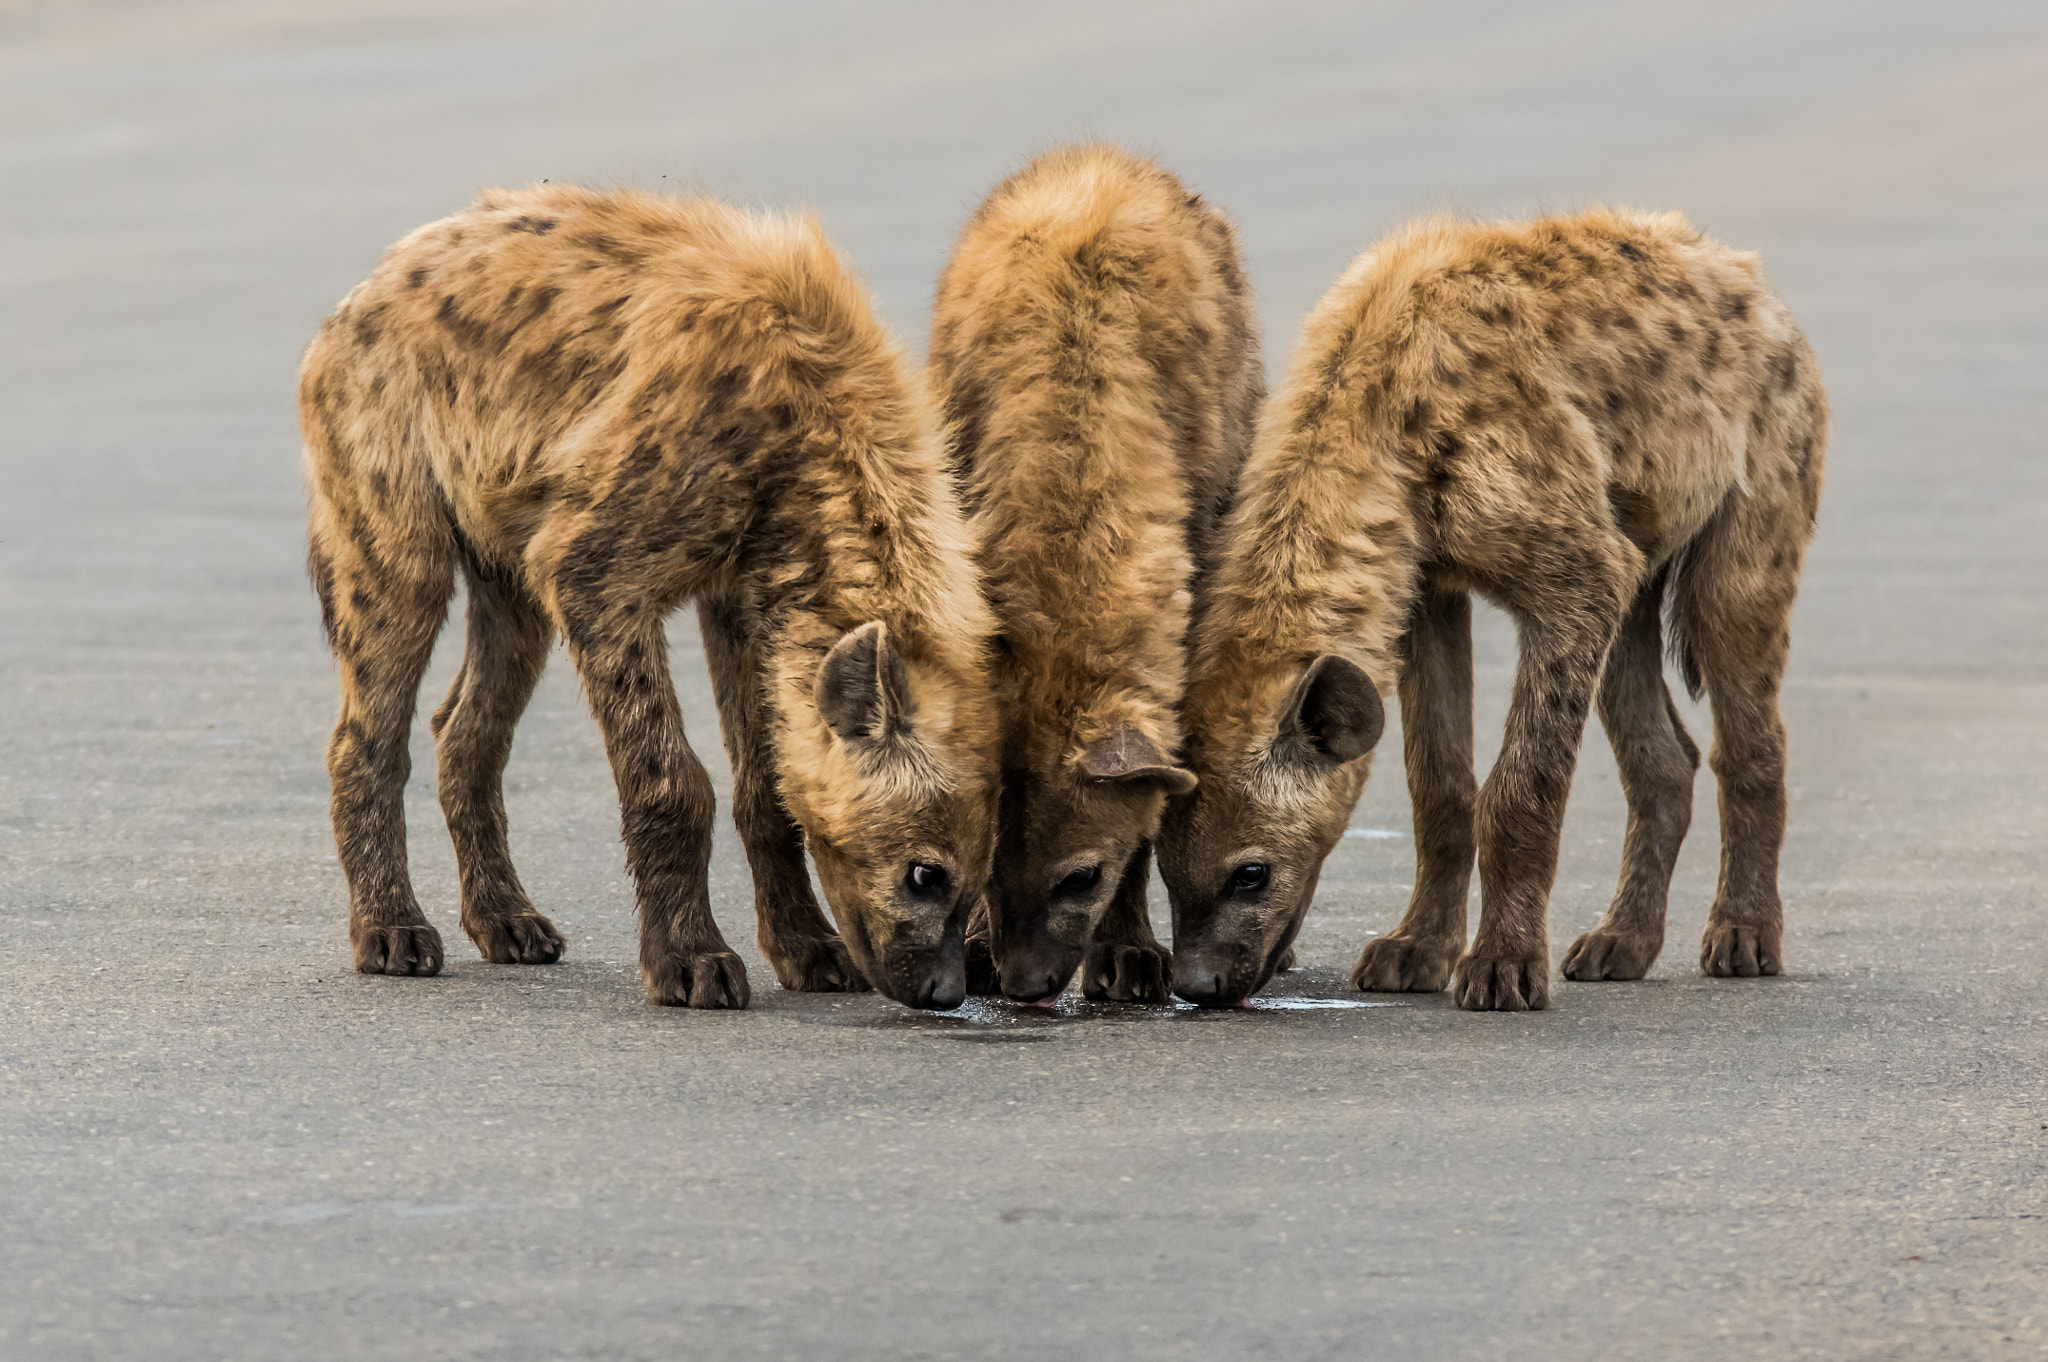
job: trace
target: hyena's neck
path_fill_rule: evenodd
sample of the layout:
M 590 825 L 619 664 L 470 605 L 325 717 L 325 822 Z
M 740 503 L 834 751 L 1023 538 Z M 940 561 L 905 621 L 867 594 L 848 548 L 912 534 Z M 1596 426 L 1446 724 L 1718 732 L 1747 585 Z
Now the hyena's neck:
M 1286 386 L 1272 401 L 1258 446 L 1247 465 L 1226 530 L 1227 549 L 1208 608 L 1200 623 L 1188 722 L 1212 743 L 1235 748 L 1256 740 L 1274 717 L 1266 712 L 1309 660 L 1334 653 L 1362 666 L 1385 694 L 1398 683 L 1403 636 L 1417 589 L 1417 533 L 1408 478 L 1395 453 L 1394 432 L 1376 433 L 1368 416 L 1346 406 L 1347 393 L 1327 389 L 1327 355 L 1303 347 Z
M 886 626 L 892 646 L 934 683 L 929 704 L 950 713 L 957 692 L 986 693 L 986 643 L 994 629 L 977 584 L 963 522 L 923 406 L 905 400 L 893 421 L 850 421 L 805 440 L 805 462 L 752 531 L 740 570 L 766 640 L 771 705 L 780 733 L 796 742 L 787 759 L 802 762 L 805 743 L 823 732 L 811 689 L 825 655 L 848 631 L 877 620 Z

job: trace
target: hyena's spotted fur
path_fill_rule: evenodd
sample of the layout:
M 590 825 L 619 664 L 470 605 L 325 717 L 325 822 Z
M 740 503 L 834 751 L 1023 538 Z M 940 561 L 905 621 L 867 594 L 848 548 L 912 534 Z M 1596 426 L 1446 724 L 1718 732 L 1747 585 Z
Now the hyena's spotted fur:
M 983 651 L 990 629 L 925 391 L 813 224 L 750 216 L 714 203 L 544 187 L 487 194 L 475 207 L 405 237 L 325 324 L 304 358 L 299 400 L 311 484 L 310 563 L 343 684 L 342 714 L 329 751 L 335 832 L 351 892 L 351 935 L 362 971 L 433 974 L 443 953 L 408 884 L 401 798 L 416 691 L 459 571 L 469 586 L 468 646 L 456 684 L 434 718 L 444 809 L 460 863 L 463 927 L 490 961 L 540 963 L 558 958 L 563 940 L 530 903 L 509 860 L 500 780 L 512 735 L 557 632 L 565 639 L 607 744 L 641 916 L 641 962 L 649 996 L 668 1005 L 745 1006 L 749 985 L 711 916 L 707 892 L 713 789 L 686 739 L 669 672 L 663 620 L 683 600 L 696 600 L 737 788 L 735 816 L 754 871 L 761 946 L 787 987 L 884 990 L 914 1004 L 957 996 L 965 897 L 986 876 L 994 793 L 994 722 Z M 806 832 L 845 941 L 818 910 L 802 856 Z
M 1091 144 L 1049 152 L 997 187 L 965 227 L 937 292 L 931 363 L 988 593 L 1001 631 L 994 672 L 1003 727 L 1001 809 L 989 906 L 990 943 L 1004 993 L 1032 1001 L 1062 990 L 1079 962 L 1088 996 L 1166 1002 L 1168 955 L 1154 937 L 1144 903 L 1154 835 L 1167 792 L 1185 791 L 1193 779 L 1175 763 L 1187 624 L 1218 551 L 1220 518 L 1231 496 L 1264 387 L 1256 330 L 1231 225 L 1160 166 L 1109 147 Z
M 1665 689 L 1659 653 L 1664 617 L 1688 684 L 1712 695 L 1724 858 L 1700 960 L 1713 976 L 1778 972 L 1782 918 L 1776 875 L 1785 814 L 1784 737 L 1777 704 L 1800 565 L 1814 526 L 1826 435 L 1826 401 L 1812 351 L 1752 260 L 1704 238 L 1678 217 L 1594 212 L 1518 225 L 1427 224 L 1363 256 L 1314 310 L 1246 469 L 1215 600 L 1202 628 L 1185 722 L 1199 789 L 1169 811 L 1159 839 L 1174 910 L 1176 987 L 1201 1002 L 1231 1001 L 1257 989 L 1294 931 L 1364 781 L 1381 720 L 1376 682 L 1399 691 L 1419 857 L 1412 902 L 1398 929 L 1366 948 L 1353 977 L 1362 989 L 1454 990 L 1463 1008 L 1543 1008 L 1548 1000 L 1547 906 L 1564 806 L 1587 713 L 1597 702 L 1631 807 L 1621 883 L 1605 921 L 1571 947 L 1563 969 L 1576 979 L 1640 978 L 1661 948 L 1669 877 L 1689 819 L 1697 754 Z M 1519 626 L 1521 655 L 1502 755 L 1482 788 L 1473 780 L 1469 592 L 1477 590 L 1508 609 Z M 1478 934 L 1466 951 L 1466 897 L 1476 850 L 1483 896 Z

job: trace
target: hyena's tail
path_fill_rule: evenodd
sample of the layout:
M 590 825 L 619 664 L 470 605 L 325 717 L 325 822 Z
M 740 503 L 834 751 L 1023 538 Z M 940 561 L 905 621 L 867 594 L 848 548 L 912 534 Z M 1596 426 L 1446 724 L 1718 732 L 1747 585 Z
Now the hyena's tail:
M 1698 627 L 1692 611 L 1699 594 L 1689 589 L 1689 577 L 1696 569 L 1697 552 L 1704 530 L 1675 552 L 1659 571 L 1663 600 L 1663 625 L 1668 656 L 1678 671 L 1689 696 L 1695 703 L 1701 699 L 1704 689 L 1704 680 L 1697 649 Z

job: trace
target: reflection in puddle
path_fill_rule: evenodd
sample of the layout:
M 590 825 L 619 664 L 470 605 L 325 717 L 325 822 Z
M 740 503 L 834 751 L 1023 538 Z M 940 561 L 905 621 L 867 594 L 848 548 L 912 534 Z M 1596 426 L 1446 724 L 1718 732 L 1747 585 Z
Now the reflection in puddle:
M 1202 1009 L 1178 999 L 1170 1005 L 1144 1005 L 1092 1002 L 1077 994 L 1066 994 L 1051 1007 L 1014 1004 L 1000 999 L 974 997 L 948 1013 L 936 1013 L 895 1010 L 840 1023 L 887 1029 L 933 1031 L 967 1041 L 1050 1040 L 1055 1029 L 1071 1022 L 1098 1021 L 1125 1024 L 1198 1017 L 1220 1020 L 1250 1012 L 1298 1012 L 1347 1010 L 1412 1006 L 1407 1001 L 1293 996 L 1265 996 L 1254 998 L 1242 1009 Z

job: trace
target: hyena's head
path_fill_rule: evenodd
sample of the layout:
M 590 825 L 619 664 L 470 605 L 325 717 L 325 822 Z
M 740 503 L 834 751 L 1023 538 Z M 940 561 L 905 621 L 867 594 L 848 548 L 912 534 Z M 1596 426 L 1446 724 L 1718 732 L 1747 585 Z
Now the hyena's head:
M 828 904 L 854 960 L 877 989 L 908 1006 L 945 1010 L 965 999 L 964 937 L 967 914 L 988 874 L 993 841 L 996 784 L 991 705 L 985 677 L 942 657 L 909 656 L 882 622 L 869 622 L 840 637 L 818 668 L 809 698 L 816 717 L 803 716 L 784 733 L 782 791 L 789 810 L 803 828 Z
M 994 873 L 988 890 L 992 949 L 1004 995 L 1029 1003 L 1057 995 L 1071 977 L 1142 843 L 1156 834 L 1167 797 L 1193 790 L 1196 777 L 1166 756 L 1160 743 L 1132 723 L 1119 723 L 1088 744 L 1073 744 L 1065 732 L 1042 750 L 1021 752 L 1003 771 Z
M 1173 987 L 1182 998 L 1206 1006 L 1237 1006 L 1265 985 L 1293 941 L 1313 898 L 1322 862 L 1338 842 L 1368 773 L 1369 757 L 1383 730 L 1384 713 L 1377 688 L 1362 668 L 1336 655 L 1322 655 L 1305 666 L 1272 671 L 1212 707 L 1189 697 L 1189 754 L 1199 782 L 1190 795 L 1169 804 L 1156 845 L 1173 915 Z

